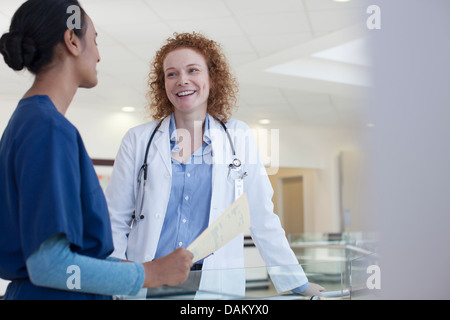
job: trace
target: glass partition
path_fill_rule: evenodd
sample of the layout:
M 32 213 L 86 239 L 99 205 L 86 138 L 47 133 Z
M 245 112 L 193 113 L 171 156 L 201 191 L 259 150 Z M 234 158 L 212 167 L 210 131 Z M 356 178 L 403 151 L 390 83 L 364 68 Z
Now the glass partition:
M 308 297 L 292 294 L 289 290 L 283 291 L 291 283 L 303 275 L 297 266 L 278 266 L 270 267 L 262 266 L 248 267 L 241 269 L 213 270 L 192 271 L 187 281 L 176 287 L 163 287 L 141 291 L 139 295 L 132 297 L 119 297 L 123 299 L 137 299 L 168 300 L 173 299 L 192 300 L 228 300 L 261 299 L 276 300 L 331 299 L 372 299 L 377 297 L 377 279 L 375 273 L 378 269 L 377 236 L 372 234 L 352 233 L 342 234 L 305 234 L 288 236 L 289 242 L 310 282 L 318 284 L 326 288 L 321 297 Z
M 289 279 L 297 276 L 296 266 L 277 266 L 275 267 L 255 267 L 239 269 L 213 270 L 191 271 L 188 280 L 180 285 L 173 287 L 165 286 L 153 289 L 144 289 L 136 296 L 119 297 L 122 299 L 140 299 L 163 300 L 242 300 L 249 299 L 253 300 L 257 299 L 278 300 L 307 300 L 320 297 L 306 297 L 294 294 L 289 291 L 277 291 L 276 284 L 271 280 L 276 278 L 278 282 L 289 281 Z M 340 262 L 323 262 L 317 263 L 304 264 L 303 268 L 309 281 L 322 285 L 327 289 L 324 298 L 331 299 L 349 299 L 349 288 L 347 287 L 343 278 L 345 265 Z M 267 282 L 261 282 L 256 286 L 251 279 L 263 273 L 269 274 Z M 227 280 L 226 284 L 222 283 Z
M 367 288 L 367 282 L 371 276 L 372 272 L 379 271 L 378 266 L 379 261 L 378 242 L 379 237 L 377 233 L 351 232 L 347 233 L 299 234 L 292 234 L 288 235 L 289 242 L 299 261 L 305 267 L 305 272 L 310 273 L 308 277 L 311 282 L 316 282 L 323 285 L 327 290 L 339 290 L 337 287 L 337 279 L 341 281 L 340 288 L 344 293 L 341 298 L 355 299 L 356 298 L 369 299 L 375 297 L 379 291 Z M 340 264 L 340 274 L 336 274 L 337 267 L 332 264 Z M 327 293 L 323 294 L 326 298 Z

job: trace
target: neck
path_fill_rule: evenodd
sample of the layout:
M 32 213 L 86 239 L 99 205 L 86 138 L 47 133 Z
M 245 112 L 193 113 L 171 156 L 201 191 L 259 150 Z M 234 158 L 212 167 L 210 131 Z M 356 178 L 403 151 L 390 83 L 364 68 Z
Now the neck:
M 24 98 L 36 95 L 47 95 L 61 114 L 65 115 L 76 92 L 78 87 L 71 77 L 71 72 L 64 67 L 63 65 L 53 67 L 41 72 L 36 76 L 33 84 L 29 90 L 25 93 Z
M 204 124 L 206 116 L 206 109 L 205 111 L 194 113 L 180 113 L 176 111 L 174 113 L 175 120 L 177 129 L 184 129 L 190 132 L 192 138 L 194 133 L 198 133 L 199 130 L 203 131 Z

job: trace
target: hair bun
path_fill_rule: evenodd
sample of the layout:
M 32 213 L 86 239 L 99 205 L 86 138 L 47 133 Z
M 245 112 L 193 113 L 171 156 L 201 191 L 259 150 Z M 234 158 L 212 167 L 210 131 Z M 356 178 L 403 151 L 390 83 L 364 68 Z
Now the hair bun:
M 33 64 L 36 54 L 37 50 L 35 41 L 29 37 L 25 37 L 23 34 L 16 32 L 7 33 L 2 36 L 0 40 L 0 52 L 4 57 L 4 59 L 7 65 L 14 70 L 19 71 L 25 67 L 29 67 Z

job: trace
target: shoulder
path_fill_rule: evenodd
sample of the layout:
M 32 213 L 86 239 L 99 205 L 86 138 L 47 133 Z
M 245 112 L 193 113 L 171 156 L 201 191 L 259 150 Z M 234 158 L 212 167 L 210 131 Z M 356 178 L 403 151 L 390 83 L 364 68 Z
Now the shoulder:
M 253 132 L 251 128 L 250 128 L 248 124 L 240 120 L 233 119 L 229 119 L 225 125 L 229 134 L 230 135 L 235 139 L 240 140 L 244 139 L 245 140 L 249 138 L 247 137 L 253 137 Z
M 31 162 L 34 169 L 38 162 L 41 169 L 52 166 L 56 164 L 60 167 L 67 166 L 78 166 L 79 155 L 80 151 L 84 150 L 84 146 L 78 130 L 59 112 L 47 97 L 48 100 L 38 97 L 31 97 L 20 101 L 13 117 L 9 131 L 11 139 L 8 140 L 14 151 L 14 158 L 18 168 L 30 167 Z
M 239 129 L 243 129 L 250 130 L 250 127 L 244 122 L 240 120 L 234 119 L 229 119 L 226 124 L 227 127 L 230 128 Z
M 234 119 L 227 119 L 229 120 L 225 123 L 224 124 L 228 130 L 250 130 L 250 127 L 244 122 L 240 120 Z M 216 119 L 211 117 L 214 121 L 215 121 L 216 125 L 220 125 L 220 121 Z
M 17 137 L 33 140 L 39 139 L 43 143 L 61 139 L 65 140 L 69 139 L 74 141 L 78 139 L 79 135 L 78 131 L 73 124 L 60 113 L 58 111 L 49 98 L 45 96 L 33 96 L 33 97 L 22 99 L 19 104 L 14 115 L 15 125 L 17 129 Z M 52 139 L 49 138 L 50 135 Z

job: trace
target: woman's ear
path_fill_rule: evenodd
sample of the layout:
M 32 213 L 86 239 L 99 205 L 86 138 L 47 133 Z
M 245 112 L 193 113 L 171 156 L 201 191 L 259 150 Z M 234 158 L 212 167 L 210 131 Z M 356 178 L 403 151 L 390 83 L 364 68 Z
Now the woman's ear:
M 81 41 L 72 29 L 67 29 L 64 34 L 64 44 L 69 53 L 73 55 L 74 56 L 78 56 L 81 52 L 82 48 L 81 47 Z

